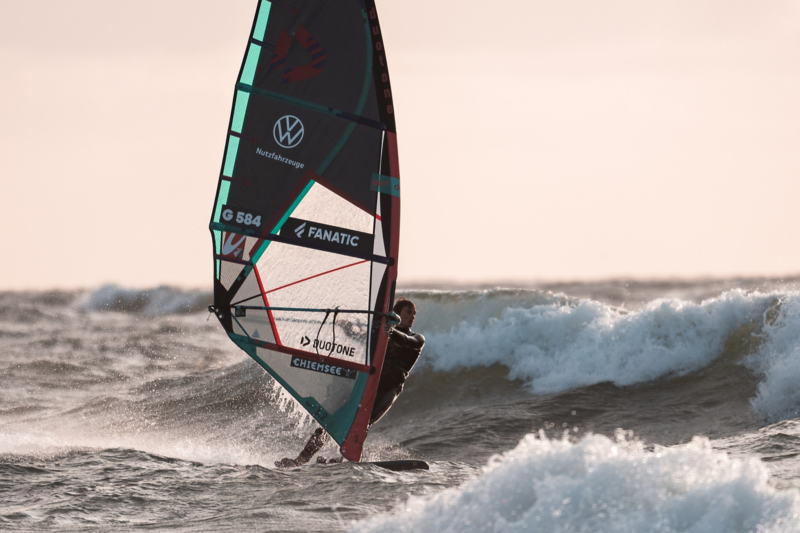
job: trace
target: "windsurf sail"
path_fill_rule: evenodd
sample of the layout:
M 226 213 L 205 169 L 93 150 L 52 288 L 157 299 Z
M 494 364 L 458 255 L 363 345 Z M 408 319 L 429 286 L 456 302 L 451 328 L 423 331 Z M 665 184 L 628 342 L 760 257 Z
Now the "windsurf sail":
M 236 85 L 223 161 L 210 226 L 213 241 L 214 299 L 212 309 L 231 339 L 284 387 L 335 439 L 344 458 L 359 461 L 387 345 L 386 324 L 394 297 L 399 241 L 400 187 L 395 120 L 385 51 L 374 0 L 260 0 Z

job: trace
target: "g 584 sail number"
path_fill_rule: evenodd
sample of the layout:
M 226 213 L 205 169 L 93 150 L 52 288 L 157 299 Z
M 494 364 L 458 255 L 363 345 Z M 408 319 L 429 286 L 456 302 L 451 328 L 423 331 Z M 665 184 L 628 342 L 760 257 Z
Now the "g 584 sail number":
M 229 222 L 235 219 L 236 223 L 247 225 L 260 226 L 261 222 L 261 216 L 255 216 L 249 213 L 228 208 L 225 208 L 222 213 L 222 217 L 224 221 Z

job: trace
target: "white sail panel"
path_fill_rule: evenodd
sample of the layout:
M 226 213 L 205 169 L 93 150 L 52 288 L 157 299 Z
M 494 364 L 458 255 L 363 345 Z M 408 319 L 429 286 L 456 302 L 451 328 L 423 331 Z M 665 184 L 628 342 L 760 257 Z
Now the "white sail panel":
M 258 348 L 256 354 L 302 398 L 312 398 L 330 414 L 334 414 L 348 402 L 356 385 L 355 372 L 351 373 L 349 377 L 338 376 L 331 373 L 330 367 L 335 365 L 334 361 L 327 362 L 328 372 L 323 371 L 319 371 L 293 366 L 293 360 L 298 364 L 297 359 L 289 355 L 266 349 Z M 308 405 L 303 405 L 308 409 Z
M 319 183 L 315 183 L 299 205 L 294 211 L 292 217 L 368 233 L 372 233 L 374 216 L 329 190 Z
M 321 251 L 272 242 L 258 265 L 265 294 L 271 306 L 306 309 L 326 309 L 361 310 L 366 312 L 369 308 L 370 262 Z M 332 313 L 323 327 L 325 313 L 300 311 L 273 310 L 277 331 L 282 345 L 353 361 L 366 361 L 367 313 L 343 313 L 337 316 L 335 329 Z

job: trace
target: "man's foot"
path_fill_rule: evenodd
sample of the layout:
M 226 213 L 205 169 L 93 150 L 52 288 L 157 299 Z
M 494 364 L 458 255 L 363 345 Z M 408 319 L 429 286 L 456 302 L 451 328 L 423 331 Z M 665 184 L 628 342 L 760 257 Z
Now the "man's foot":
M 301 466 L 297 460 L 289 458 L 284 458 L 274 463 L 277 468 L 289 468 Z
M 322 427 L 318 427 L 312 435 L 307 443 L 296 459 L 285 458 L 275 462 L 276 467 L 281 468 L 288 468 L 302 466 L 309 462 L 312 458 L 324 445 L 328 439 L 328 434 L 324 431 Z
M 323 456 L 318 456 L 316 460 L 317 464 L 336 464 L 344 462 L 342 457 L 327 459 Z

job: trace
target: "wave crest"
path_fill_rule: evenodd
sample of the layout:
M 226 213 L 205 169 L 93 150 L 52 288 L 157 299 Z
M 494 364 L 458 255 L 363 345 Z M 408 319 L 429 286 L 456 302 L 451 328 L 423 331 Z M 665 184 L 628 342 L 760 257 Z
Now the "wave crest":
M 688 445 L 647 451 L 642 443 L 619 435 L 616 441 L 597 435 L 588 436 L 576 444 L 565 440 L 549 440 L 542 433 L 538 438 L 530 434 L 512 451 L 492 459 L 482 475 L 460 488 L 448 489 L 432 497 L 412 497 L 393 515 L 380 515 L 354 525 L 352 532 L 476 532 L 480 531 L 617 532 L 651 531 L 707 533 L 731 533 L 755 531 L 775 533 L 800 529 L 800 494 L 795 490 L 780 491 L 770 486 L 767 468 L 757 459 L 740 460 L 712 450 L 708 439 L 696 438 Z
M 747 366 L 761 377 L 756 398 L 752 402 L 755 411 L 767 420 L 772 422 L 800 417 L 800 390 L 797 385 L 800 380 L 800 297 L 784 297 L 767 314 L 762 335 L 764 342 L 758 352 L 747 358 Z
M 705 367 L 721 354 L 729 337 L 745 324 L 760 320 L 778 296 L 733 290 L 711 300 L 697 304 L 674 299 L 655 300 L 635 311 L 628 311 L 590 300 L 580 300 L 534 291 L 490 291 L 464 294 L 420 293 L 408 295 L 418 303 L 418 329 L 429 339 L 420 364 L 446 372 L 501 363 L 509 368 L 509 378 L 523 380 L 534 393 L 552 393 L 608 381 L 623 386 L 644 382 L 671 375 L 683 375 Z
M 112 284 L 107 284 L 99 288 L 81 295 L 74 305 L 78 310 L 87 311 L 111 311 L 156 316 L 191 313 L 203 310 L 212 303 L 210 292 L 197 290 L 183 290 L 166 286 L 162 286 L 151 289 L 128 289 Z

